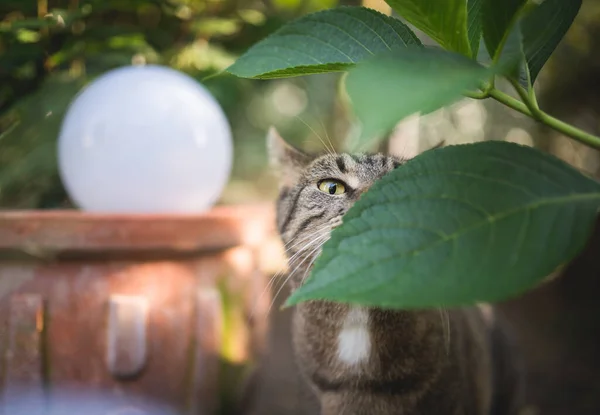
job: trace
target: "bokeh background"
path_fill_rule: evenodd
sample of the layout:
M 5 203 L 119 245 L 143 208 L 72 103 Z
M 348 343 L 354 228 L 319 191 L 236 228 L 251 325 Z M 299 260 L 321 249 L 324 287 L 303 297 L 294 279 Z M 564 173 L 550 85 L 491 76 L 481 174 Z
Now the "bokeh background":
M 250 46 L 286 22 L 300 15 L 336 5 L 336 0 L 267 0 L 263 1 L 233 0 L 25 0 L 0 0 L 0 208 L 41 209 L 69 207 L 70 203 L 58 177 L 55 149 L 57 135 L 63 115 L 74 96 L 83 86 L 106 71 L 122 65 L 153 63 L 171 66 L 187 73 L 200 81 L 222 71 Z M 221 104 L 231 123 L 235 144 L 235 158 L 232 180 L 223 197 L 222 203 L 248 202 L 272 196 L 274 189 L 270 180 L 261 180 L 266 173 L 265 133 L 269 125 L 276 125 L 287 139 L 298 145 L 320 143 L 315 135 L 343 137 L 347 117 L 338 97 L 338 75 L 266 82 L 245 80 L 226 75 L 211 78 L 204 82 Z
M 168 65 L 186 72 L 206 85 L 220 102 L 230 121 L 235 142 L 235 158 L 232 178 L 220 203 L 243 203 L 272 198 L 277 190 L 266 161 L 264 137 L 269 125 L 275 125 L 289 142 L 309 150 L 323 149 L 323 141 L 331 140 L 338 149 L 343 149 L 355 126 L 351 108 L 343 94 L 339 75 L 331 74 L 281 80 L 257 81 L 240 79 L 227 75 L 211 77 L 224 69 L 249 47 L 287 21 L 310 12 L 339 5 L 365 5 L 389 13 L 389 7 L 381 0 L 348 1 L 324 0 L 0 0 L 0 208 L 21 209 L 51 209 L 71 206 L 57 173 L 55 144 L 62 117 L 75 94 L 89 82 L 109 69 L 124 65 L 151 63 Z M 539 127 L 528 119 L 493 102 L 465 100 L 428 116 L 405 121 L 391 138 L 391 150 L 409 157 L 443 139 L 450 143 L 489 139 L 504 139 L 535 145 L 559 155 L 593 175 L 599 174 L 598 156 L 580 145 Z M 549 112 L 593 133 L 599 133 L 600 86 L 597 71 L 600 61 L 598 38 L 600 29 L 600 0 L 584 0 L 584 6 L 568 34 L 542 73 L 537 86 L 541 105 Z
M 172 66 L 203 82 L 220 102 L 232 126 L 235 149 L 233 173 L 220 204 L 234 204 L 273 200 L 278 189 L 267 162 L 264 139 L 268 127 L 274 124 L 290 143 L 310 151 L 319 151 L 328 140 L 338 149 L 349 147 L 357 125 L 344 94 L 339 73 L 281 80 L 253 81 L 218 74 L 249 47 L 292 18 L 337 5 L 365 5 L 390 14 L 390 8 L 380 0 L 0 0 L 0 209 L 55 209 L 72 207 L 58 175 L 55 148 L 59 127 L 68 105 L 80 89 L 106 71 L 124 65 L 154 63 Z M 540 410 L 529 408 L 527 414 L 597 414 L 600 409 L 600 365 L 598 357 L 600 317 L 597 294 L 600 289 L 600 265 L 597 259 L 600 237 L 596 237 L 584 255 L 564 272 L 569 275 L 502 307 L 517 325 L 530 366 L 531 402 L 540 402 Z M 408 158 L 444 140 L 449 144 L 486 140 L 508 140 L 534 146 L 557 155 L 596 178 L 600 177 L 600 159 L 598 154 L 492 101 L 464 100 L 425 117 L 414 116 L 403 122 L 379 147 Z M 583 0 L 583 7 L 567 35 L 541 73 L 536 85 L 539 103 L 547 112 L 594 134 L 600 134 L 600 41 L 600 0 Z M 305 398 L 297 394 L 301 386 L 289 375 L 294 372 L 292 354 L 280 352 L 269 355 L 267 376 L 255 396 L 289 415 Z M 289 313 L 274 313 L 273 327 L 282 329 L 277 337 L 289 342 Z M 254 414 L 277 413 L 257 405 Z M 281 352 L 281 342 L 272 347 Z M 424 43 L 431 43 L 417 31 Z M 574 401 L 582 410 L 573 410 Z M 595 234 L 600 235 L 600 221 Z

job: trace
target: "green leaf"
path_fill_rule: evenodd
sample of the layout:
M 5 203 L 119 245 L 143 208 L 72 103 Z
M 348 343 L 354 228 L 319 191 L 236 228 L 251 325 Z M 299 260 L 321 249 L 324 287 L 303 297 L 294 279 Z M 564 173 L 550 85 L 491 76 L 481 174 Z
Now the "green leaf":
M 467 0 L 467 26 L 468 36 L 471 52 L 471 56 L 475 59 L 477 58 L 481 39 L 481 10 L 482 0 Z
M 519 24 L 514 24 L 507 35 L 506 35 L 502 49 L 497 52 L 494 65 L 497 73 L 516 80 L 525 85 L 527 84 L 527 80 L 524 55 L 522 41 L 522 34 Z
M 460 53 L 466 56 L 471 56 L 467 24 L 467 5 L 465 0 L 385 0 L 389 5 L 401 16 L 416 27 L 424 32 L 446 49 Z
M 377 57 L 360 64 L 349 72 L 346 82 L 347 91 L 353 103 L 354 111 L 363 124 L 363 137 L 369 137 L 391 130 L 399 120 L 416 112 L 428 113 L 449 104 L 458 99 L 466 90 L 475 89 L 491 73 L 488 69 L 465 57 L 438 49 L 420 48 L 408 48 L 393 54 Z
M 23 43 L 35 43 L 39 41 L 41 37 L 40 33 L 37 31 L 35 31 L 27 29 L 20 29 L 16 31 L 16 36 L 19 41 Z
M 574 19 L 578 13 L 582 3 L 582 0 L 545 0 L 542 4 L 535 9 L 523 19 L 521 25 L 523 36 L 523 44 L 525 57 L 529 67 L 530 77 L 532 85 L 540 71 L 552 53 L 571 25 Z
M 421 45 L 420 41 L 408 27 L 398 20 L 370 9 L 359 7 L 340 7 L 304 16 L 284 26 L 268 37 L 251 48 L 226 70 L 238 77 L 267 79 L 337 71 L 341 71 L 378 53 L 404 49 L 409 45 Z
M 450 307 L 505 300 L 529 289 L 561 265 L 571 260 L 584 246 L 590 235 L 600 203 L 600 183 L 586 177 L 564 162 L 532 148 L 511 143 L 490 141 L 481 143 L 447 147 L 427 152 L 411 160 L 373 185 L 344 216 L 344 224 L 333 231 L 305 284 L 288 299 L 287 305 L 313 299 L 320 299 L 392 308 Z
M 510 33 L 511 29 L 517 20 L 520 9 L 525 5 L 527 0 L 483 0 L 482 9 L 482 31 L 486 46 L 491 58 L 496 59 L 506 40 Z
M 191 24 L 191 28 L 197 35 L 205 37 L 220 36 L 230 36 L 236 33 L 240 30 L 241 24 L 237 19 L 231 18 L 205 18 Z

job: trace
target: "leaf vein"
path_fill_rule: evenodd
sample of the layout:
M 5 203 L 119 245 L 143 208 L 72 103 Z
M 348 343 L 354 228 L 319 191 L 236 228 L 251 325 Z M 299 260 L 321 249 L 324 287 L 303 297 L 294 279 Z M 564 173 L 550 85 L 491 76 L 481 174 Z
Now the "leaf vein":
M 571 202 L 584 201 L 600 200 L 600 193 L 594 193 L 580 194 L 563 196 L 550 198 L 543 200 L 530 203 L 492 215 L 491 217 L 484 220 L 476 221 L 471 224 L 448 235 L 447 238 L 434 241 L 420 248 L 405 252 L 405 256 L 415 256 L 430 248 L 439 244 L 459 237 L 466 233 L 478 228 L 486 224 L 493 223 L 517 214 L 544 206 L 552 205 L 567 204 Z M 391 257 L 379 258 L 378 261 L 382 261 Z
M 324 25 L 330 26 L 345 34 L 348 38 L 352 39 L 355 43 L 359 45 L 372 55 L 374 55 L 374 53 L 365 45 L 356 38 L 349 32 L 344 29 L 329 22 L 322 21 L 314 19 L 313 21 L 317 22 Z
M 345 11 L 342 13 L 356 21 L 360 23 L 377 36 L 390 51 L 392 50 L 388 43 L 383 39 L 383 37 L 372 28 L 363 21 L 355 16 Z M 374 13 L 373 12 L 373 16 L 377 18 L 385 24 L 386 24 L 391 27 L 391 25 L 384 19 Z M 399 39 L 402 41 L 405 46 L 407 46 L 407 44 L 392 27 L 393 32 L 397 34 Z

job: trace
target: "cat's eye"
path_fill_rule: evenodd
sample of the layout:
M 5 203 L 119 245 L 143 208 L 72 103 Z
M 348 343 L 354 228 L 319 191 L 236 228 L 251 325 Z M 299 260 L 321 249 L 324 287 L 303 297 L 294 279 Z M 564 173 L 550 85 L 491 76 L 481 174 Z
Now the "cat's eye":
M 332 195 L 338 195 L 342 194 L 346 192 L 346 186 L 340 181 L 332 179 L 326 179 L 318 182 L 317 186 L 319 190 L 325 193 Z

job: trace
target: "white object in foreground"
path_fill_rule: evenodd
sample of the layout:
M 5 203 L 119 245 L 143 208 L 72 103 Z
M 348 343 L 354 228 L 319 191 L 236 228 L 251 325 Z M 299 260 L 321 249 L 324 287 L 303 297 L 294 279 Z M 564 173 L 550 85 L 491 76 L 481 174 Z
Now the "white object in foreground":
M 232 147 L 230 127 L 220 106 L 205 88 L 189 76 L 169 68 L 157 66 L 131 66 L 113 70 L 98 78 L 80 93 L 71 105 L 63 122 L 58 145 L 58 156 L 61 178 L 72 200 L 80 207 L 88 211 L 130 213 L 195 213 L 210 208 L 218 199 L 229 177 L 232 160 Z

